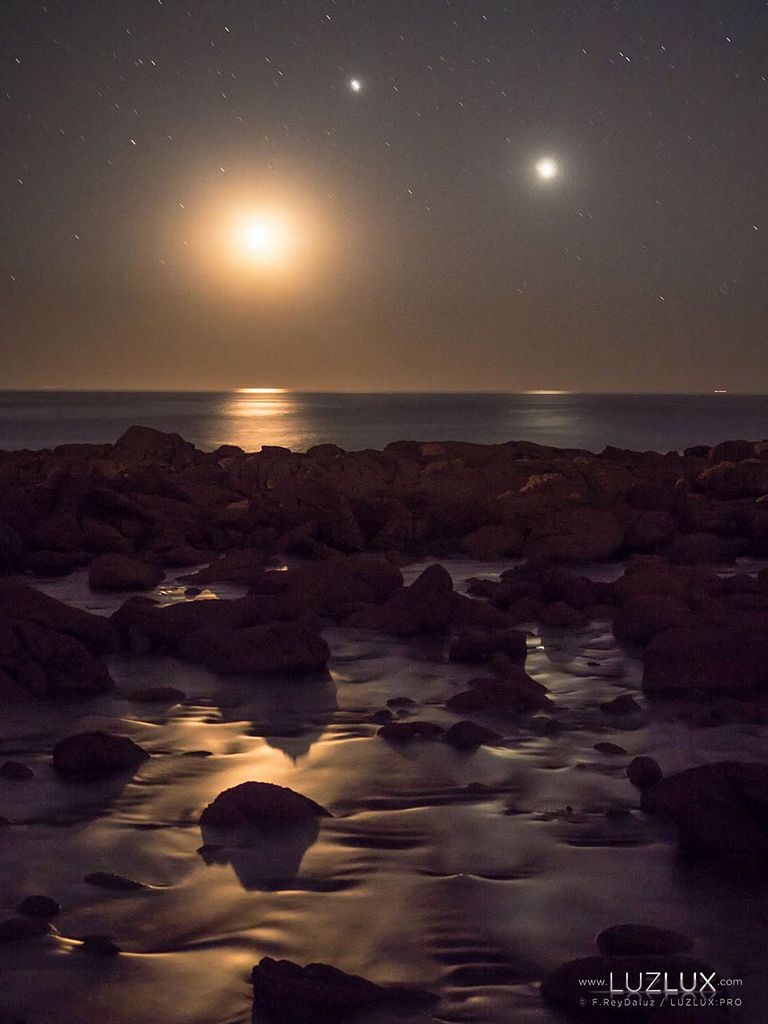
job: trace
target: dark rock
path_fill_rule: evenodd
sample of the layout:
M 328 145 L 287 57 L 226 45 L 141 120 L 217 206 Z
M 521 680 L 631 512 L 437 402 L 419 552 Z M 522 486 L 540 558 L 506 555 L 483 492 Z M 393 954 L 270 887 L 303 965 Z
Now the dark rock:
M 17 907 L 16 913 L 35 918 L 48 919 L 53 917 L 60 913 L 61 908 L 57 901 L 45 895 L 29 895 L 22 900 Z
M 648 697 L 678 696 L 692 690 L 710 693 L 735 694 L 768 690 L 768 632 L 764 625 L 750 626 L 734 618 L 731 625 L 708 624 L 676 627 L 657 634 L 645 650 L 643 673 L 643 691 Z
M 407 636 L 434 632 L 446 629 L 451 621 L 456 604 L 456 597 L 451 576 L 441 565 L 433 564 L 423 571 L 413 584 L 399 591 L 384 604 L 370 607 L 346 619 L 346 625 L 379 630 L 393 634 Z
M 211 628 L 188 633 L 179 645 L 179 655 L 189 660 L 202 663 L 214 671 L 226 674 L 283 672 L 298 673 L 322 670 L 330 656 L 330 650 L 325 640 L 315 631 L 299 623 L 290 622 L 251 626 L 243 629 Z
M 392 722 L 379 729 L 377 735 L 383 739 L 393 742 L 408 742 L 414 739 L 435 739 L 444 733 L 443 727 L 435 723 L 424 721 L 409 721 L 407 722 Z
M 644 811 L 671 819 L 677 828 L 681 844 L 691 852 L 760 863 L 768 856 L 768 765 L 749 762 L 718 762 L 702 765 L 667 777 L 642 792 L 641 806 Z
M 613 617 L 613 633 L 621 642 L 645 645 L 650 642 L 656 634 L 674 626 L 683 625 L 693 618 L 688 604 L 677 598 L 660 594 L 658 595 L 642 595 L 628 599 Z
M 148 590 L 154 588 L 164 577 L 163 571 L 157 567 L 124 555 L 114 553 L 97 556 L 91 563 L 89 570 L 89 586 L 96 591 L 114 592 L 136 590 Z
M 99 871 L 90 873 L 84 877 L 84 881 L 89 884 L 97 887 L 112 891 L 128 892 L 141 890 L 145 888 L 144 884 L 132 879 L 113 873 Z
M 82 951 L 87 953 L 104 956 L 112 956 L 120 954 L 122 951 L 121 947 L 115 943 L 111 936 L 99 934 L 88 934 L 80 937 L 81 947 Z
M 0 943 L 17 941 L 48 934 L 53 934 L 57 930 L 44 919 L 25 916 L 19 916 L 0 921 Z
M 345 973 L 333 967 L 321 964 L 310 964 L 303 968 L 293 962 L 265 957 L 253 968 L 252 977 L 254 996 L 254 1007 L 282 1024 L 331 1024 L 350 1016 L 379 1008 L 428 1007 L 436 1001 L 429 993 L 416 989 L 379 986 L 361 977 Z
M 672 564 L 687 565 L 709 564 L 713 565 L 732 564 L 736 557 L 744 547 L 744 542 L 739 539 L 720 537 L 710 533 L 680 534 L 674 537 L 666 550 L 666 554 Z
M 222 792 L 201 814 L 200 827 L 219 829 L 233 829 L 248 823 L 261 821 L 290 823 L 314 818 L 331 816 L 328 811 L 310 799 L 288 788 L 266 783 L 247 782 Z
M 547 689 L 520 669 L 504 678 L 483 678 L 470 681 L 470 689 L 463 691 L 448 698 L 445 705 L 448 710 L 459 713 L 478 711 L 489 711 L 512 717 L 541 710 L 549 710 L 554 706 L 547 696 Z
M 464 720 L 454 724 L 445 732 L 444 737 L 445 742 L 459 750 L 473 750 L 482 745 L 495 745 L 502 740 L 501 735 L 493 731 L 468 720 Z
M 607 510 L 582 506 L 573 508 L 567 508 L 544 515 L 535 521 L 525 548 L 526 555 L 533 559 L 557 561 L 602 561 L 611 558 L 620 548 L 624 539 L 623 532 L 614 514 Z
M 607 756 L 622 756 L 627 754 L 625 748 L 610 742 L 599 742 L 595 744 L 593 749 Z
M 29 766 L 20 762 L 12 761 L 5 761 L 0 767 L 0 778 L 12 781 L 23 781 L 33 778 L 34 773 Z
M 450 660 L 461 663 L 476 664 L 491 660 L 497 654 L 502 654 L 516 662 L 524 662 L 527 650 L 525 634 L 515 629 L 507 629 L 466 631 L 454 637 L 450 644 L 448 654 Z
M 642 712 L 641 706 L 629 695 L 621 695 L 611 700 L 601 703 L 601 710 L 610 715 L 618 715 L 623 716 Z
M 513 557 L 520 554 L 524 541 L 524 532 L 517 526 L 513 524 L 493 524 L 480 527 L 465 536 L 461 543 L 461 551 L 473 559 L 481 561 L 493 561 L 506 557 Z
M 401 708 L 413 706 L 415 705 L 415 701 L 408 697 L 401 697 L 391 698 L 386 701 L 387 706 L 393 708 Z
M 661 769 L 657 762 L 652 758 L 647 756 L 640 756 L 634 758 L 627 767 L 627 776 L 630 782 L 639 789 L 645 789 L 661 780 L 663 774 Z
M 608 955 L 613 954 L 633 956 L 641 956 L 647 954 L 657 954 L 666 955 L 689 952 L 693 947 L 693 941 L 690 937 L 674 931 L 666 930 L 647 925 L 630 923 L 612 926 L 602 931 L 597 937 L 597 945 L 601 953 Z
M 130 464 L 141 463 L 149 463 L 165 465 L 178 469 L 192 465 L 196 460 L 197 453 L 193 445 L 174 433 L 165 433 L 148 427 L 136 425 L 129 428 L 115 443 L 112 450 L 112 457 L 116 460 Z
M 111 778 L 124 773 L 134 773 L 143 762 L 149 758 L 148 753 L 128 738 L 99 731 L 77 733 L 57 743 L 53 751 L 53 768 L 60 774 L 70 781 L 93 782 Z

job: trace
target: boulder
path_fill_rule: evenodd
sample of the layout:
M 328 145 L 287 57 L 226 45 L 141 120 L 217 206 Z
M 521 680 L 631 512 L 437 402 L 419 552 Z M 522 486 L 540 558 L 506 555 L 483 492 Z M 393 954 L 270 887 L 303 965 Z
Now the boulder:
M 482 678 L 470 681 L 469 689 L 458 693 L 447 699 L 445 705 L 448 710 L 459 713 L 478 711 L 486 711 L 505 716 L 512 717 L 541 710 L 550 710 L 555 706 L 548 697 L 546 688 L 520 669 L 502 678 Z
M 165 433 L 148 427 L 136 425 L 129 428 L 117 441 L 112 448 L 111 457 L 118 461 L 129 464 L 144 463 L 161 464 L 177 470 L 193 465 L 199 455 L 192 444 L 184 440 L 177 433 Z
M 643 691 L 648 697 L 678 696 L 689 691 L 729 694 L 751 693 L 768 690 L 768 631 L 764 628 L 739 625 L 735 619 L 732 625 L 718 625 L 708 624 L 674 627 L 656 635 L 646 649 L 643 670 Z
M 613 618 L 613 632 L 617 639 L 625 643 L 645 645 L 649 643 L 656 634 L 675 626 L 683 625 L 692 618 L 691 611 L 687 603 L 678 598 L 661 594 L 656 595 L 648 594 L 629 598 L 616 613 Z
M 627 767 L 627 776 L 630 782 L 639 789 L 645 789 L 659 782 L 662 778 L 662 771 L 659 765 L 653 758 L 646 756 L 640 756 L 634 758 Z
M 416 635 L 444 630 L 450 624 L 456 604 L 456 597 L 451 576 L 441 565 L 434 564 L 426 568 L 410 586 L 398 591 L 383 604 L 370 607 L 352 615 L 345 621 L 346 625 L 377 630 L 403 636 Z
M 644 811 L 670 819 L 676 826 L 681 844 L 690 852 L 762 864 L 768 854 L 768 765 L 750 762 L 716 762 L 695 767 L 667 777 L 642 791 L 641 806 Z
M 133 774 L 149 756 L 145 750 L 128 738 L 99 731 L 76 733 L 55 744 L 53 751 L 53 769 L 67 780 L 81 782 L 96 782 L 129 773 Z
M 454 637 L 449 644 L 448 656 L 451 661 L 470 664 L 478 664 L 492 660 L 494 656 L 501 654 L 515 662 L 524 663 L 527 651 L 526 634 L 520 631 L 512 628 L 490 630 L 465 630 Z
M 34 894 L 23 898 L 16 908 L 16 912 L 22 915 L 46 920 L 55 916 L 60 913 L 61 908 L 57 901 L 47 896 Z
M 461 551 L 470 558 L 481 561 L 493 561 L 506 557 L 513 557 L 520 554 L 523 546 L 525 536 L 522 530 L 514 524 L 489 524 L 478 528 L 465 536 L 461 543 Z
M 642 708 L 633 697 L 627 694 L 623 694 L 601 704 L 600 706 L 602 711 L 610 715 L 621 716 L 642 713 Z
M 443 737 L 444 741 L 454 748 L 464 751 L 477 749 L 480 745 L 495 745 L 502 741 L 501 735 L 472 721 L 464 720 L 453 724 L 445 733 Z
M 328 644 L 319 633 L 297 622 L 286 622 L 240 628 L 208 628 L 186 634 L 179 645 L 178 652 L 181 657 L 191 661 L 204 664 L 213 671 L 225 674 L 286 672 L 299 673 L 321 670 L 331 656 Z
M 144 884 L 133 879 L 110 872 L 97 871 L 88 874 L 83 878 L 87 884 L 110 891 L 125 892 L 139 891 L 147 887 Z
M 388 1008 L 428 1007 L 436 1001 L 429 993 L 417 989 L 379 986 L 361 977 L 345 973 L 333 967 L 322 964 L 312 964 L 302 967 L 292 962 L 265 957 L 253 969 L 252 976 L 255 1010 L 282 1024 L 331 1024 L 357 1014 Z
M 288 788 L 262 782 L 246 782 L 222 792 L 203 811 L 200 818 L 200 827 L 218 829 L 234 829 L 253 822 L 276 823 L 288 824 L 320 817 L 331 817 L 330 812 L 309 798 Z
M 665 552 L 671 563 L 681 565 L 697 565 L 701 564 L 720 565 L 732 564 L 744 546 L 744 542 L 738 538 L 724 537 L 705 532 L 679 534 L 674 537 Z
M 407 722 L 390 722 L 378 730 L 377 735 L 381 738 L 393 742 L 409 742 L 415 739 L 435 739 L 444 733 L 443 727 L 435 723 L 424 721 L 409 721 Z
M 623 543 L 624 535 L 615 515 L 608 510 L 584 506 L 560 509 L 535 520 L 524 550 L 527 557 L 538 560 L 563 561 L 601 561 L 609 559 L 618 552 Z
M 118 553 L 98 555 L 91 563 L 89 569 L 89 584 L 93 590 L 108 592 L 152 589 L 164 578 L 164 572 L 158 567 Z

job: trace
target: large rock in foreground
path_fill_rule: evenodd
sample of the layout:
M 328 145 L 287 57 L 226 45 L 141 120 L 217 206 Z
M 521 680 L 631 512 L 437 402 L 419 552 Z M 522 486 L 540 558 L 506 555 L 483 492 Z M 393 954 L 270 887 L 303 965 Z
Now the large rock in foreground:
M 642 792 L 641 806 L 643 810 L 672 820 L 677 828 L 681 844 L 691 852 L 763 863 L 768 853 L 768 765 L 749 762 L 719 762 L 699 766 L 665 778 Z
M 53 769 L 69 781 L 94 782 L 112 778 L 125 773 L 133 773 L 150 756 L 145 750 L 128 738 L 99 731 L 77 733 L 57 743 L 53 750 Z
M 246 782 L 222 792 L 216 799 L 203 810 L 200 820 L 200 827 L 219 829 L 234 829 L 253 822 L 283 823 L 288 824 L 331 815 L 326 809 L 309 798 L 288 788 L 268 783 Z
M 348 974 L 328 965 L 312 964 L 302 967 L 290 961 L 265 957 L 253 968 L 252 977 L 255 1009 L 268 1013 L 270 1019 L 287 1024 L 327 1024 L 341 1020 L 349 1020 L 350 1016 L 379 1008 L 422 1007 L 430 1005 L 436 1001 L 431 994 L 419 989 L 379 986 L 359 976 Z
M 90 695 L 111 689 L 114 683 L 99 655 L 116 650 L 118 646 L 117 634 L 111 624 L 103 618 L 68 606 L 28 585 L 8 581 L 0 584 L 0 702 L 10 702 L 31 697 L 43 699 L 65 698 Z
M 136 590 L 149 590 L 156 586 L 164 577 L 164 572 L 155 566 L 121 554 L 112 553 L 100 555 L 92 561 L 89 570 L 89 585 L 94 590 L 108 592 L 116 592 Z

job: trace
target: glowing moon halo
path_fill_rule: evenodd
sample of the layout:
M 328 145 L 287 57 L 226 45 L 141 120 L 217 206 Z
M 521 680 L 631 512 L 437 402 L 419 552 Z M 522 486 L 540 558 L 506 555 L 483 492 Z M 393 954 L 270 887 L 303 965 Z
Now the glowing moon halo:
M 537 162 L 535 166 L 536 173 L 540 180 L 548 182 L 553 180 L 560 174 L 560 169 L 556 160 L 550 157 L 544 157 Z
M 282 261 L 286 257 L 291 246 L 291 234 L 286 224 L 276 217 L 265 216 L 251 218 L 243 223 L 239 230 L 239 238 L 241 246 L 247 256 L 251 257 L 261 263 L 274 263 Z
M 362 91 L 362 82 L 357 78 L 352 78 L 349 82 L 349 87 L 353 92 L 358 93 Z

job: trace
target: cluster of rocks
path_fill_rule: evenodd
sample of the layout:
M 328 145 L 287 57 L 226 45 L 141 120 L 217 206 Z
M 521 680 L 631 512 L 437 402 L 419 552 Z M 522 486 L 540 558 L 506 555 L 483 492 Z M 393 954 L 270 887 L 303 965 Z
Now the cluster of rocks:
M 553 448 L 522 442 L 500 444 L 395 442 L 381 451 L 346 452 L 334 445 L 320 445 L 303 454 L 272 446 L 250 454 L 230 445 L 205 453 L 179 437 L 136 425 L 112 445 L 63 445 L 52 450 L 0 452 L 0 570 L 54 574 L 92 563 L 91 582 L 99 588 L 149 587 L 165 568 L 202 564 L 217 554 L 252 549 L 264 554 L 295 552 L 313 556 L 374 550 L 441 557 L 459 552 L 481 559 L 515 556 L 564 561 L 599 560 L 636 553 L 661 552 L 678 564 L 732 561 L 737 554 L 763 556 L 768 550 L 768 443 L 737 441 L 665 455 L 608 448 L 598 455 L 582 450 Z

